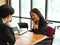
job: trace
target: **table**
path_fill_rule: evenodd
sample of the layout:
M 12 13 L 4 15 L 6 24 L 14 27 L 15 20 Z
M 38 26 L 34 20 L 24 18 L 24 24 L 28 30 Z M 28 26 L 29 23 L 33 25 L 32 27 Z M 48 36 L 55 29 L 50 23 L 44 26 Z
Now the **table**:
M 36 44 L 36 43 L 41 41 L 47 38 L 47 36 L 39 34 L 34 34 L 33 32 L 29 32 L 29 31 L 25 33 L 20 36 L 19 39 L 16 40 L 15 45 L 32 45 Z

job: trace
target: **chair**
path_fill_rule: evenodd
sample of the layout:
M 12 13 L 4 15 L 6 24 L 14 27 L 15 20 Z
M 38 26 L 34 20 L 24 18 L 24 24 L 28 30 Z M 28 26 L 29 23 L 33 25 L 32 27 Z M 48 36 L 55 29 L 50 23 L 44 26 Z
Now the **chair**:
M 55 33 L 55 29 L 49 26 L 46 27 L 47 34 L 49 38 L 47 38 L 44 40 L 36 44 L 37 45 L 52 45 L 53 39 L 54 37 L 53 36 Z
M 55 33 L 55 29 L 49 26 L 47 26 L 46 29 L 48 36 L 52 38 Z
M 54 37 L 55 32 L 55 28 L 50 27 L 52 26 L 47 26 L 46 28 L 47 34 L 49 38 L 45 39 L 44 41 L 50 44 L 51 45 L 52 45 L 52 44 Z
M 23 28 L 27 28 L 28 31 L 28 24 L 27 23 L 23 23 L 21 22 L 17 24 L 20 26 L 18 27 Z

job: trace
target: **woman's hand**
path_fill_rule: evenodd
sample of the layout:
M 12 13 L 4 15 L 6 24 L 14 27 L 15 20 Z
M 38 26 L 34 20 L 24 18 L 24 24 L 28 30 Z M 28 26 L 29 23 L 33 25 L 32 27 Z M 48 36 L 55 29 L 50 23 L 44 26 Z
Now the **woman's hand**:
M 33 20 L 33 27 L 34 29 L 38 29 L 38 24 L 36 24 Z

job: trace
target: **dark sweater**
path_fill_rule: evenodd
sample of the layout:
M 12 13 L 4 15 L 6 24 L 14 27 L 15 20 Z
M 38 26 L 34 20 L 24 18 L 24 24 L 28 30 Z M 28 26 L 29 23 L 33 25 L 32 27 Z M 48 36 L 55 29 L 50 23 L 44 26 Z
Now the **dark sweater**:
M 12 28 L 3 23 L 3 22 L 0 18 L 0 45 L 8 45 L 7 42 L 11 45 L 14 45 L 15 41 L 15 38 L 14 33 Z
M 38 29 L 33 30 L 35 29 L 34 28 L 30 31 L 33 32 L 37 34 L 40 34 L 47 35 L 46 26 L 47 26 L 47 22 L 45 22 L 44 20 L 40 23 L 39 21 Z

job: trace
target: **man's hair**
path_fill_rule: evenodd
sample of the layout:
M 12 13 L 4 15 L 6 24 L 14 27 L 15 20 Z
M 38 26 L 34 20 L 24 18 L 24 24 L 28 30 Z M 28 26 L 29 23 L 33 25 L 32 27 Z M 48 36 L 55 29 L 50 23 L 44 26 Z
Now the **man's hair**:
M 14 9 L 10 6 L 6 4 L 5 4 L 1 6 L 0 7 L 0 18 L 4 18 L 11 14 L 11 15 L 14 14 Z

